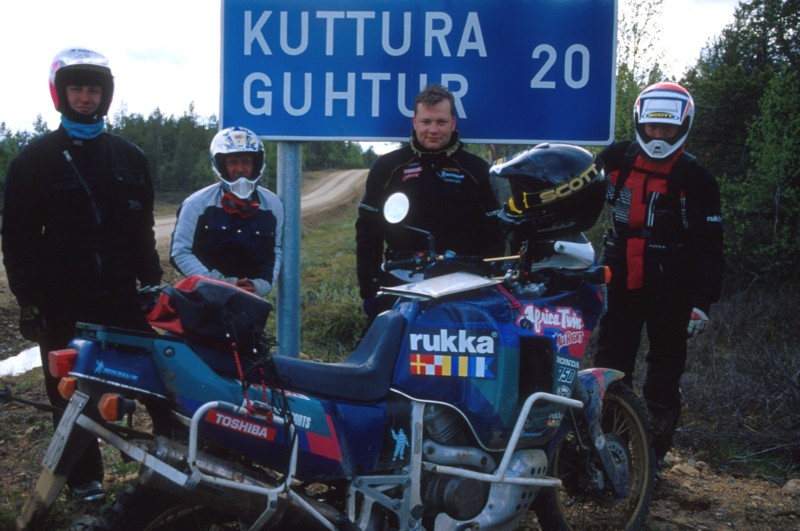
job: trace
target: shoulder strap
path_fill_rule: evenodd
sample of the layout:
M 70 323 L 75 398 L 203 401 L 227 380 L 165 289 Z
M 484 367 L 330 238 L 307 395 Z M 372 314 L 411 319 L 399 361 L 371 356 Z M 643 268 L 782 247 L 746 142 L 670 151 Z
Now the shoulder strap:
M 623 188 L 626 181 L 632 170 L 635 161 L 641 149 L 638 142 L 632 142 L 626 149 L 622 161 L 616 184 L 615 185 L 613 197 L 609 202 L 612 207 L 614 206 Z
M 668 182 L 668 193 L 672 196 L 680 198 L 680 194 L 685 188 L 685 177 L 691 164 L 696 160 L 695 156 L 685 151 L 684 151 L 675 163 L 670 173 L 670 178 Z

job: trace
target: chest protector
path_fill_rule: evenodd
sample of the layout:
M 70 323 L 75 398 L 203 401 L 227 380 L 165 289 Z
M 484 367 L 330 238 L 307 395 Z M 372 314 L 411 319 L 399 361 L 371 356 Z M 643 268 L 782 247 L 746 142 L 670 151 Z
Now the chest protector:
M 668 160 L 655 160 L 644 156 L 638 144 L 634 143 L 626 151 L 621 167 L 616 176 L 612 176 L 612 186 L 608 189 L 607 199 L 613 210 L 614 227 L 607 242 L 607 247 L 616 249 L 616 253 L 621 259 L 624 252 L 626 270 L 626 284 L 629 289 L 642 288 L 647 262 L 661 262 L 666 256 L 684 254 L 687 225 L 685 202 L 685 176 L 695 157 L 684 152 Z

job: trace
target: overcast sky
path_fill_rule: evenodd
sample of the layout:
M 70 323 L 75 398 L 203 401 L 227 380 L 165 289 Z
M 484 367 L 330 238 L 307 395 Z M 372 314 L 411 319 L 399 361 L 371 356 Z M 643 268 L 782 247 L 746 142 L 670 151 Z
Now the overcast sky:
M 113 116 L 124 103 L 128 113 L 138 113 L 147 116 L 158 107 L 166 115 L 180 116 L 194 103 L 196 113 L 203 117 L 219 114 L 220 54 L 220 20 L 221 2 L 217 0 L 85 0 L 73 1 L 51 0 L 5 0 L 0 7 L 0 66 L 3 72 L 0 87 L 0 121 L 13 131 L 30 129 L 39 113 L 52 129 L 58 125 L 59 116 L 54 109 L 47 86 L 50 61 L 58 51 L 69 46 L 84 46 L 104 53 L 110 60 L 116 83 L 115 97 L 109 114 Z M 669 72 L 679 76 L 687 66 L 694 64 L 704 44 L 732 20 L 737 0 L 665 0 L 663 10 L 663 45 L 668 53 L 665 59 Z

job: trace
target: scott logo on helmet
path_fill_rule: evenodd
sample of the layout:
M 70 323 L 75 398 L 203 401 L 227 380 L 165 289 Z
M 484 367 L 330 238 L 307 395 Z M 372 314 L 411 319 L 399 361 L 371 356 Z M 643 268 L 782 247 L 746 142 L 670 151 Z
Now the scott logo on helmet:
M 599 175 L 600 171 L 594 162 L 586 170 L 569 181 L 557 187 L 544 191 L 539 194 L 539 199 L 541 204 L 547 203 L 562 199 L 571 195 L 581 190 Z
M 677 116 L 671 113 L 659 112 L 651 112 L 646 115 L 646 118 L 658 118 L 673 119 L 677 119 Z

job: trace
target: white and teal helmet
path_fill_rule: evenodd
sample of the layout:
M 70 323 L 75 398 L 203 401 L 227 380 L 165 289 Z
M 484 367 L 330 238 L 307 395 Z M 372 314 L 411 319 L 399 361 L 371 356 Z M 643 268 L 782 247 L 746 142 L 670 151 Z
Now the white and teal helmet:
M 258 136 L 252 131 L 243 127 L 231 127 L 219 131 L 212 140 L 210 147 L 210 153 L 213 170 L 223 190 L 231 193 L 241 199 L 248 199 L 256 188 L 266 168 L 263 144 Z M 253 155 L 253 173 L 249 178 L 243 176 L 235 179 L 226 172 L 225 159 L 229 154 L 249 153 Z

